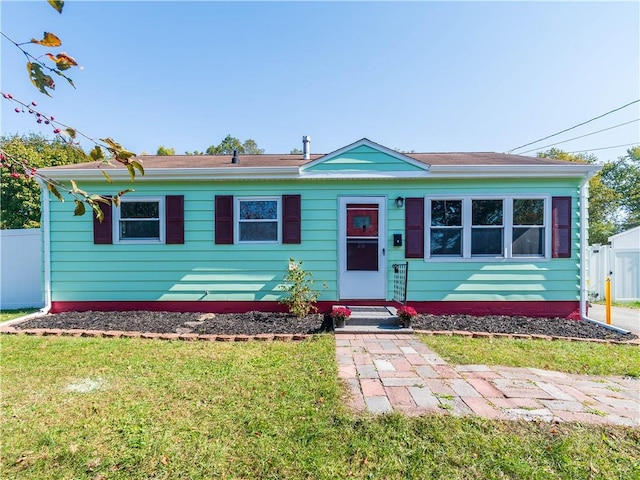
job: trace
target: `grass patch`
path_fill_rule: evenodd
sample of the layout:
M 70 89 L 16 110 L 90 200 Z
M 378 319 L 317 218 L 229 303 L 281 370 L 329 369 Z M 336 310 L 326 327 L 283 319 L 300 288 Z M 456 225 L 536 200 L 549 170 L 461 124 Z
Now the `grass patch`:
M 640 309 L 640 301 L 629 301 L 621 302 L 613 301 L 612 300 L 611 305 L 615 307 L 619 307 L 635 309 Z M 601 305 L 605 305 L 607 301 L 603 300 L 598 300 L 600 301 L 592 302 Z
M 473 364 L 501 365 L 516 367 L 530 367 L 572 373 L 596 375 L 615 375 L 640 377 L 640 348 L 632 345 L 587 343 L 587 342 L 529 340 L 502 338 L 485 339 L 481 338 L 475 339 L 453 336 L 432 336 L 420 335 L 421 340 L 448 361 L 458 365 Z
M 0 323 L 24 316 L 31 313 L 38 311 L 38 309 L 21 309 L 17 310 L 10 310 L 0 311 Z
M 148 341 L 133 339 L 112 339 L 6 336 L 2 338 L 2 477 L 17 479 L 119 479 L 364 478 L 406 479 L 411 478 L 456 479 L 513 478 L 637 478 L 640 472 L 637 454 L 640 443 L 640 431 L 629 428 L 517 422 L 496 422 L 474 417 L 462 418 L 440 415 L 412 418 L 394 414 L 378 417 L 355 414 L 345 409 L 344 391 L 338 379 L 333 336 L 326 335 L 301 343 L 229 343 Z

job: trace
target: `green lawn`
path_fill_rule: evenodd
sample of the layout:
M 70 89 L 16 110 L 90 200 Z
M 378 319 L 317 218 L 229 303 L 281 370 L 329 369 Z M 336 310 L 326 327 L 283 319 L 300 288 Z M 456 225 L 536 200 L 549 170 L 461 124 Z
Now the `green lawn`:
M 213 479 L 294 478 L 475 479 L 640 478 L 640 431 L 631 428 L 516 422 L 495 422 L 474 417 L 460 418 L 439 415 L 414 418 L 392 415 L 375 418 L 346 410 L 343 389 L 338 379 L 333 336 L 324 335 L 303 343 L 228 343 L 151 341 L 147 340 L 1 336 L 2 369 L 1 478 L 24 479 Z
M 21 309 L 19 310 L 10 310 L 0 311 L 0 323 L 3 322 L 24 316 L 31 313 L 35 312 L 39 309 Z
M 640 301 L 636 301 L 618 302 L 613 301 L 611 304 L 616 307 L 621 307 L 635 309 L 640 309 Z M 604 300 L 593 302 L 600 305 L 604 305 L 607 303 Z
M 596 375 L 615 375 L 640 377 L 640 347 L 635 345 L 611 344 L 603 344 L 583 342 L 528 340 L 501 338 L 487 339 L 480 338 L 475 339 L 453 336 L 432 336 L 420 335 L 421 340 L 449 362 L 462 365 L 475 364 L 503 365 L 517 367 L 529 367 L 573 373 Z

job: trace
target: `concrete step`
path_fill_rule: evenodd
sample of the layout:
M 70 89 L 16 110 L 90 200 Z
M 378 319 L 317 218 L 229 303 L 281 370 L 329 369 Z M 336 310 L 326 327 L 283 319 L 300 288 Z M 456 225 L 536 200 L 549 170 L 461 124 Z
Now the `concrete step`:
M 370 325 L 369 325 L 345 325 L 345 327 L 335 328 L 334 332 L 336 335 L 345 334 L 362 334 L 366 333 L 391 334 L 411 334 L 415 331 L 411 328 L 403 328 L 399 326 Z
M 371 315 L 396 315 L 397 309 L 393 306 L 346 306 L 352 313 L 352 317 L 364 316 Z
M 387 315 L 385 316 L 352 316 L 345 321 L 345 325 L 358 326 L 356 325 L 367 326 L 376 325 L 393 326 L 397 326 L 399 323 L 399 318 L 396 316 Z
M 359 330 L 393 329 L 397 330 L 401 328 L 399 319 L 396 314 L 398 310 L 392 306 L 346 306 L 352 313 L 349 319 L 346 320 L 343 328 Z M 334 308 L 340 306 L 336 305 Z

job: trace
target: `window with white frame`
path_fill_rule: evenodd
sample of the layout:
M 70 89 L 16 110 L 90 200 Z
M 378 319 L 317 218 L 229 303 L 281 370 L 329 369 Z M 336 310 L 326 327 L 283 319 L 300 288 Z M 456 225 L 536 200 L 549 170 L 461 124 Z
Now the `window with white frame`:
M 432 255 L 445 256 L 462 256 L 462 239 L 463 235 L 462 216 L 462 200 L 444 200 L 431 200 L 431 207 L 430 251 Z
M 550 212 L 547 211 L 550 203 L 547 198 L 506 196 L 504 197 L 488 197 L 428 198 L 426 211 L 428 231 L 426 236 L 428 257 L 432 259 L 457 257 L 463 259 L 512 258 L 549 257 L 548 243 Z
M 279 197 L 239 197 L 236 199 L 237 207 L 236 235 L 235 237 L 239 243 L 243 243 L 260 242 L 258 243 L 271 242 L 276 243 L 280 241 L 281 206 Z
M 154 197 L 136 198 L 122 198 L 119 208 L 115 208 L 113 217 L 114 225 L 114 243 L 160 243 L 164 242 L 164 203 L 163 199 Z
M 545 256 L 545 203 L 544 199 L 533 199 L 520 198 L 513 199 L 512 256 Z
M 503 224 L 504 216 L 504 201 L 501 199 L 471 199 L 471 256 L 499 256 L 503 255 L 504 248 L 504 228 Z

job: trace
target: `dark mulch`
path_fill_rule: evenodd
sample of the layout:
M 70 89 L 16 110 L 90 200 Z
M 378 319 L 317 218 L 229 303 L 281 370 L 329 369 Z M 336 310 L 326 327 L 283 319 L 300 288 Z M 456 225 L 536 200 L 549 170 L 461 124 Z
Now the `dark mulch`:
M 513 334 L 530 334 L 565 337 L 570 337 L 626 341 L 635 339 L 636 335 L 630 334 L 624 335 L 590 322 L 570 320 L 561 318 L 544 318 L 516 317 L 497 315 L 477 317 L 478 316 L 464 315 L 438 316 L 433 315 L 419 315 L 413 322 L 413 329 L 440 331 L 449 330 Z
M 259 312 L 255 311 L 241 314 L 211 314 L 143 311 L 115 312 L 89 311 L 91 312 L 69 312 L 38 317 L 13 326 L 19 329 L 41 328 L 128 331 L 164 333 L 186 333 L 232 335 L 279 334 L 308 334 L 324 332 L 332 330 L 331 320 L 320 314 L 311 315 L 302 319 L 283 313 Z M 447 316 L 419 315 L 414 319 L 413 328 L 419 330 L 449 331 L 454 330 L 477 332 L 528 334 L 627 341 L 637 338 L 632 334 L 624 335 L 589 322 L 568 320 L 559 318 L 532 318 L 526 317 L 451 315 Z
M 43 316 L 13 326 L 19 329 L 42 328 L 128 331 L 162 333 L 184 333 L 234 335 L 280 334 L 311 334 L 331 330 L 332 326 L 325 322 L 323 315 L 318 314 L 299 319 L 290 314 L 255 311 L 241 314 L 160 312 L 147 311 L 111 312 L 90 311 L 86 312 L 68 312 Z

